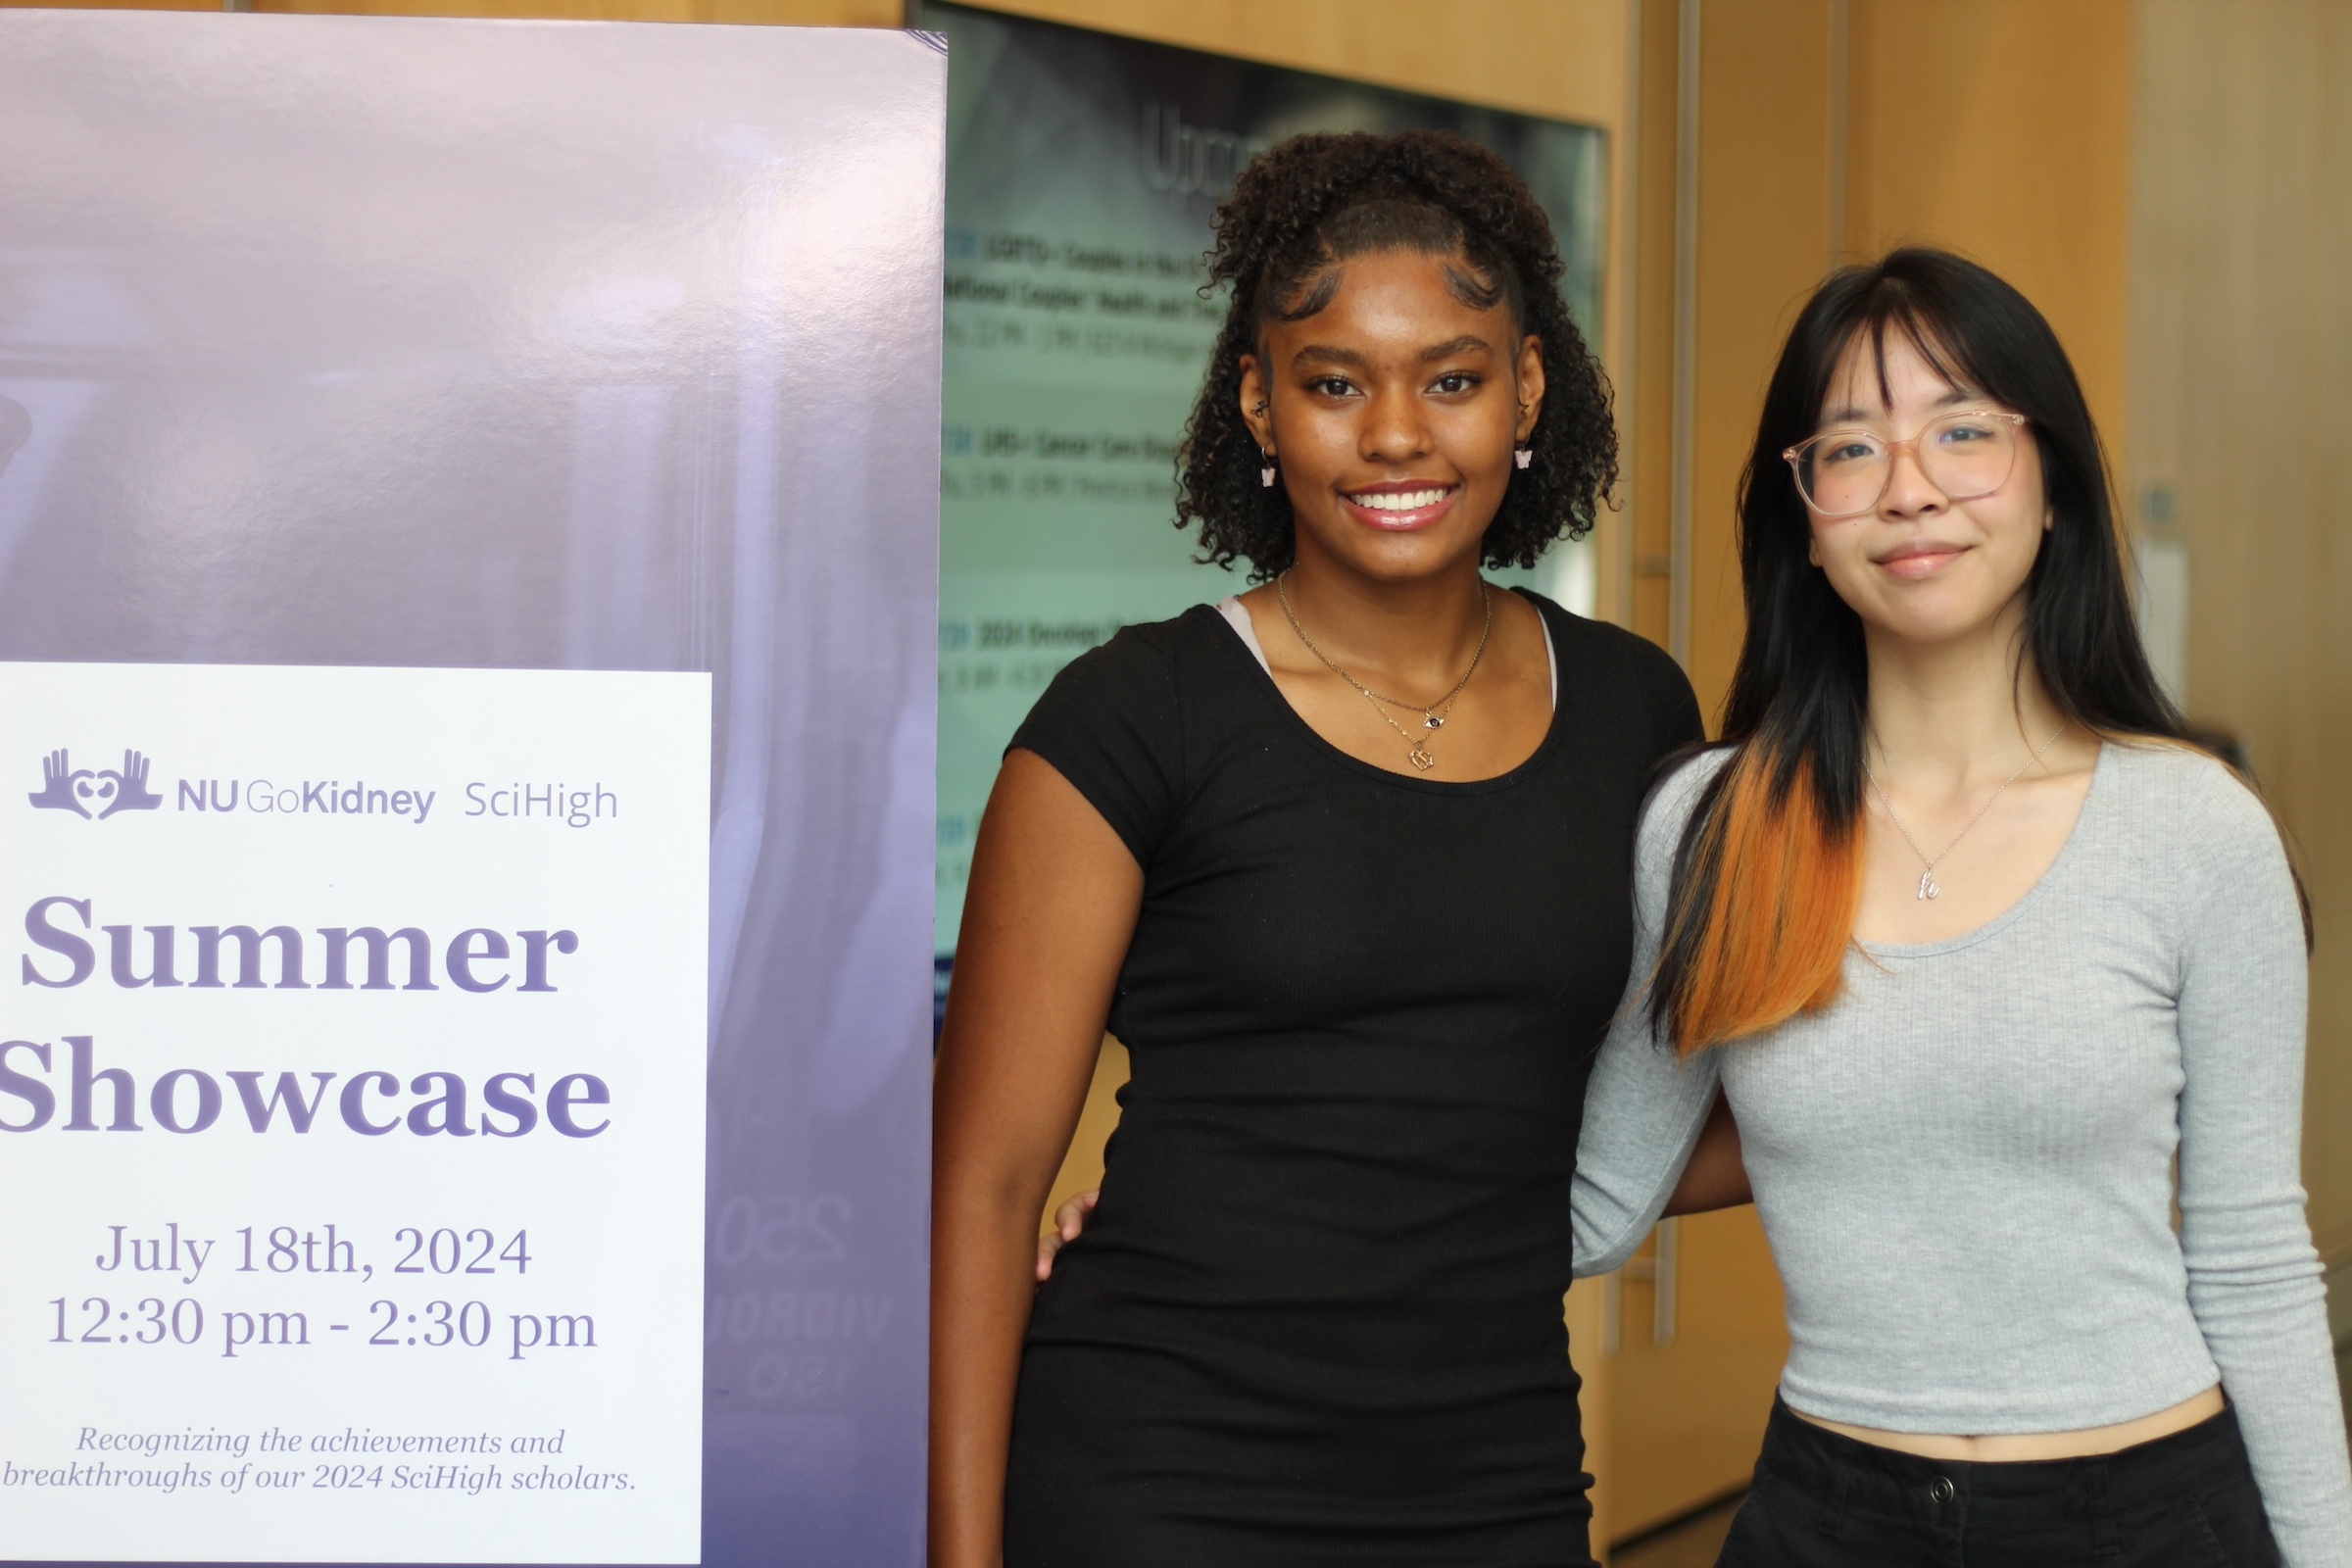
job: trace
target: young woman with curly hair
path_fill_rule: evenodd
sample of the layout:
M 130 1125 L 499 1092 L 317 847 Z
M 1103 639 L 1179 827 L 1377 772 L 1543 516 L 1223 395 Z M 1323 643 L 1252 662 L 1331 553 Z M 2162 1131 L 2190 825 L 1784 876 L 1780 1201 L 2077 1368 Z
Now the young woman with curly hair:
M 1733 1525 L 1722 1568 L 2352 1568 L 2352 1483 L 2319 1271 L 2298 1178 L 2308 933 L 2280 834 L 2243 779 L 2195 746 L 2151 673 L 2135 632 L 2096 429 L 2058 338 L 2025 297 L 1984 269 L 1942 252 L 1909 249 L 1831 277 L 1799 316 L 1768 389 L 1740 504 L 1747 632 L 1718 746 L 1666 779 L 1641 829 L 1638 983 L 1592 1077 L 1575 1194 L 1579 1271 L 1615 1267 L 1648 1230 L 1722 1091 L 1736 1119 L 1746 1170 L 1717 1200 L 1755 1199 L 1786 1286 L 1792 1347 L 1751 1492 Z
M 938 1066 L 934 1173 L 931 1555 L 938 1568 L 1143 1568 L 1416 1564 L 1568 1568 L 1591 1561 L 1577 1397 L 1560 1310 L 1570 1265 L 1568 1190 L 1587 1072 L 1628 976 L 1633 832 L 1654 764 L 1701 733 L 1688 682 L 1650 644 L 1481 577 L 1590 526 L 1616 470 L 1607 386 L 1556 292 L 1560 264 L 1544 214 L 1501 161 L 1456 137 L 1416 133 L 1298 137 L 1253 161 L 1218 216 L 1211 272 L 1232 302 L 1182 454 L 1180 513 L 1217 563 L 1247 562 L 1263 587 L 1118 636 L 1066 668 L 1013 738 L 980 832 Z M 1098 1210 L 1041 1290 L 1032 1284 L 1039 1210 L 1072 1131 L 1105 1027 L 1127 1043 L 1133 1067 Z

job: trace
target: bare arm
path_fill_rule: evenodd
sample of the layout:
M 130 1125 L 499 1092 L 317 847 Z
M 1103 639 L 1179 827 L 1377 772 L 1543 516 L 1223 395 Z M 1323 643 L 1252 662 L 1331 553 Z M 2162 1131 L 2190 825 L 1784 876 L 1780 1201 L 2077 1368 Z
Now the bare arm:
M 1753 1201 L 1743 1162 L 1739 1131 L 1726 1098 L 1719 1089 L 1698 1141 L 1663 1211 L 1668 1216 L 1739 1206 Z
M 1015 750 L 1006 757 L 978 833 L 935 1082 L 931 1299 L 930 1561 L 932 1568 L 1000 1568 L 1007 1451 L 1022 1339 L 1033 1299 L 1039 1214 L 1077 1122 L 1104 1028 L 1115 982 L 1140 910 L 1144 875 L 1123 841 L 1069 782 L 1034 753 Z

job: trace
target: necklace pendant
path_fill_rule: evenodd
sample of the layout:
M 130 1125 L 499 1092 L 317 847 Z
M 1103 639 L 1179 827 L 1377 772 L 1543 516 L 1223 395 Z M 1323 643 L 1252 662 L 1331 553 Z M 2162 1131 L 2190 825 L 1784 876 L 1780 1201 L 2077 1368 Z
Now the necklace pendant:
M 1419 770 L 1425 772 L 1433 768 L 1437 759 L 1423 747 L 1416 745 L 1408 752 L 1408 760 Z
M 1917 898 L 1922 901 L 1934 900 L 1939 896 L 1940 888 L 1935 880 L 1931 869 L 1923 873 L 1918 887 Z
M 1433 712 L 1425 711 L 1424 722 L 1426 728 L 1434 731 L 1443 727 L 1446 721 L 1444 717 Z

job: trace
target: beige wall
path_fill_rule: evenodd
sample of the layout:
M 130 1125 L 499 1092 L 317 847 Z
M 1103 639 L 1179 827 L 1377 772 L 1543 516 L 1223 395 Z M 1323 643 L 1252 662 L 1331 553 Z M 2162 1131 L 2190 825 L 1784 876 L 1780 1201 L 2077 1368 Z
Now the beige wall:
M 2135 63 L 2139 88 L 2132 231 L 2130 395 L 2134 467 L 2142 482 L 2170 485 L 2190 563 L 2186 706 L 2194 716 L 2243 735 L 2257 778 L 2297 843 L 2317 923 L 2304 1160 L 2315 1233 L 2334 1262 L 2352 1262 L 2352 10 L 2333 0 L 2271 0 L 2220 8 L 2197 0 L 2142 0 Z

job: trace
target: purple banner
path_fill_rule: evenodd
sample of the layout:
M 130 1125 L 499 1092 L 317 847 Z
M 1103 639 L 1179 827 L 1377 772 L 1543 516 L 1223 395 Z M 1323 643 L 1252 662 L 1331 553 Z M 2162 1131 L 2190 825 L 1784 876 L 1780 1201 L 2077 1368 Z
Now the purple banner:
M 0 1172 L 0 1560 L 914 1564 L 921 1559 L 945 59 L 935 40 L 889 31 L 0 10 L 0 785 L 1 930 Z

